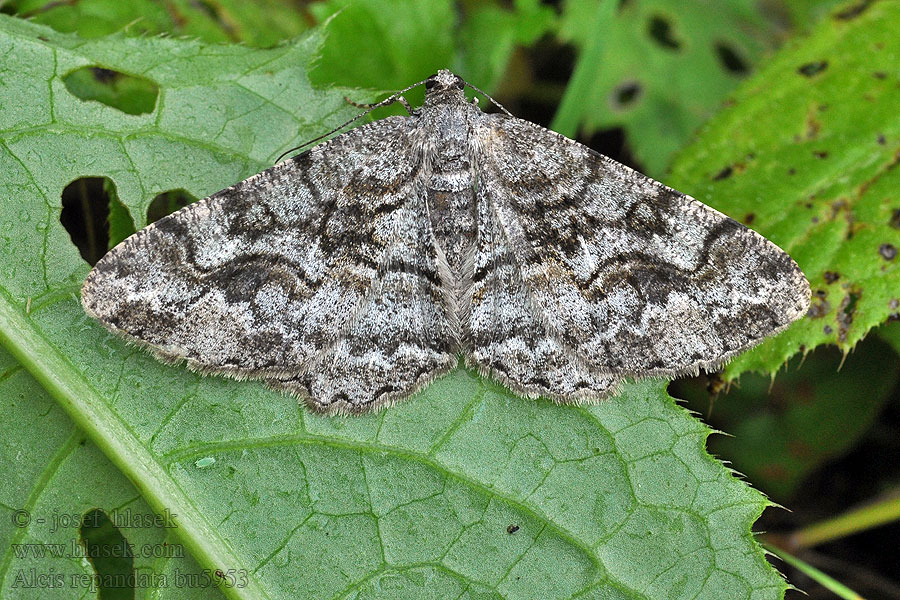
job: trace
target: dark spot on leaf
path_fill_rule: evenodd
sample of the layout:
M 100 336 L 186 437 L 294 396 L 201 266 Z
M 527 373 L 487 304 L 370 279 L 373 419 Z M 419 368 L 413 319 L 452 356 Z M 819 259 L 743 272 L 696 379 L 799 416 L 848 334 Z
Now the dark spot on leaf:
M 831 284 L 835 282 L 840 278 L 840 274 L 832 271 L 825 271 L 823 275 L 824 280 L 827 284 Z
M 872 76 L 877 79 L 882 80 L 886 79 L 887 75 L 885 72 L 881 71 L 877 71 L 872 73 Z
M 880 244 L 879 250 L 879 254 L 886 260 L 890 261 L 896 258 L 898 252 L 897 248 L 893 245 L 888 243 Z
M 643 90 L 642 86 L 637 81 L 629 81 L 621 84 L 614 89 L 610 101 L 611 105 L 614 110 L 625 110 L 638 101 L 642 94 Z
M 854 5 L 839 11 L 834 14 L 835 19 L 847 21 L 856 18 L 868 9 L 874 2 L 874 0 L 862 0 Z
M 886 139 L 884 135 L 883 134 L 879 134 L 877 141 L 879 145 L 885 145 L 886 143 Z
M 894 209 L 891 217 L 889 221 L 889 225 L 893 228 L 900 229 L 900 209 Z
M 817 111 L 814 110 L 810 110 L 807 115 L 806 124 L 806 132 L 805 136 L 807 140 L 812 140 L 817 138 L 821 128 L 821 123 L 817 117 Z
M 733 47 L 722 42 L 718 42 L 715 46 L 715 50 L 721 65 L 729 72 L 736 75 L 744 75 L 749 71 L 749 67 L 747 63 Z
M 819 318 L 824 316 L 830 312 L 831 308 L 830 303 L 826 300 L 822 299 L 811 303 L 808 311 L 807 316 L 811 318 Z
M 827 158 L 828 156 L 828 152 L 826 151 L 814 151 L 813 154 L 816 158 L 823 159 Z
M 833 333 L 833 328 L 829 325 L 825 325 L 823 328 L 823 332 L 827 335 L 829 335 Z
M 513 534 L 519 530 L 520 528 L 519 526 L 514 524 L 510 524 L 507 528 L 506 530 L 508 534 Z
M 198 200 L 183 189 L 177 189 L 164 192 L 157 195 L 151 202 L 147 211 L 147 224 L 152 223 Z
M 743 220 L 744 224 L 749 225 L 753 223 L 755 219 L 755 213 L 750 212 L 746 214 Z
M 807 77 L 812 77 L 826 70 L 828 66 L 828 62 L 826 59 L 821 61 L 816 61 L 807 63 L 799 67 L 797 72 Z
M 122 232 L 115 238 L 126 237 L 135 231 L 127 210 L 119 201 L 113 181 L 105 177 L 82 177 L 68 184 L 62 193 L 60 221 L 69 234 L 84 260 L 93 266 L 110 248 L 111 232 L 111 223 L 117 223 L 117 232 Z M 116 238 L 115 243 L 122 240 Z
M 651 37 L 658 45 L 669 50 L 676 51 L 680 49 L 681 44 L 674 36 L 671 24 L 668 20 L 660 16 L 656 15 L 650 18 L 648 30 Z
M 844 297 L 836 314 L 836 319 L 838 323 L 838 341 L 845 342 L 849 328 L 853 321 L 853 317 L 861 292 L 857 289 L 853 289 Z
M 792 167 L 793 168 L 789 168 L 787 172 L 791 176 L 796 174 L 796 169 Z
M 94 581 L 97 586 L 97 597 L 107 599 L 135 598 L 134 581 L 134 556 L 131 546 L 120 530 L 102 509 L 96 508 L 86 512 L 83 516 L 79 528 L 79 540 L 85 556 L 94 568 Z
M 817 297 L 824 298 L 828 295 L 826 291 L 821 289 L 817 289 L 812 292 L 812 296 L 813 295 Z
M 97 66 L 86 66 L 69 72 L 62 78 L 66 89 L 75 96 L 86 101 L 96 101 L 129 114 L 135 115 L 149 113 L 155 109 L 159 90 L 156 84 L 148 79 Z
M 617 9 L 620 11 L 627 8 L 628 6 L 632 4 L 632 0 L 618 0 L 618 5 Z
M 45 42 L 49 42 L 50 41 L 48 37 L 41 35 L 37 36 L 38 39 Z
M 733 172 L 733 168 L 731 166 L 727 166 L 711 178 L 715 181 L 724 180 L 731 176 Z

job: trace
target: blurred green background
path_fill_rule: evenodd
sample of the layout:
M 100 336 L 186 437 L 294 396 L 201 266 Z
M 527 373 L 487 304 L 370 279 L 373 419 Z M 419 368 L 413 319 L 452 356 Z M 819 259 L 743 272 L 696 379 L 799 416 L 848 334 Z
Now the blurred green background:
M 791 56 L 821 50 L 842 37 L 849 23 L 879 3 L 800 0 L 656 0 L 459 2 L 218 0 L 95 0 L 65 1 L 23 0 L 1 3 L 0 10 L 91 39 L 111 34 L 184 36 L 208 41 L 270 47 L 316 26 L 328 33 L 311 78 L 316 85 L 357 88 L 360 102 L 423 79 L 440 68 L 450 68 L 492 95 L 515 115 L 555 129 L 637 169 L 701 198 L 708 185 L 713 205 L 789 247 L 813 283 L 814 297 L 809 322 L 818 337 L 802 332 L 765 356 L 726 373 L 676 381 L 669 390 L 725 435 L 711 437 L 709 450 L 788 510 L 768 509 L 755 529 L 868 598 L 900 598 L 900 524 L 896 521 L 867 530 L 864 519 L 820 542 L 799 545 L 789 536 L 861 506 L 896 507 L 900 493 L 900 323 L 896 323 L 898 284 L 892 265 L 898 242 L 878 238 L 881 256 L 849 246 L 873 230 L 861 208 L 843 220 L 841 234 L 849 268 L 838 271 L 836 253 L 815 238 L 817 227 L 796 232 L 778 219 L 786 207 L 801 201 L 781 191 L 780 182 L 805 169 L 809 210 L 847 166 L 838 164 L 821 173 L 813 171 L 832 147 L 854 149 L 852 131 L 863 130 L 889 156 L 899 144 L 896 117 L 881 122 L 875 107 L 881 88 L 873 87 L 847 107 L 838 103 L 843 90 L 862 86 L 900 86 L 900 59 L 894 53 L 881 68 L 867 64 L 878 48 L 863 48 L 840 69 L 840 58 L 802 61 Z M 76 96 L 117 106 L 133 115 L 154 110 L 155 84 L 137 76 L 99 69 L 85 69 L 68 74 L 64 83 Z M 729 126 L 729 114 L 774 114 L 788 110 L 792 87 L 777 96 L 779 57 L 799 85 L 826 77 L 798 110 L 807 115 L 802 129 L 778 140 L 776 161 L 772 131 L 763 120 Z M 899 236 L 900 192 L 888 185 L 872 206 L 885 229 L 878 234 Z M 792 583 L 815 599 L 835 597 L 816 582 L 776 561 Z M 119 222 L 111 206 L 109 239 L 122 239 L 134 225 Z M 96 242 L 101 232 L 82 231 L 83 245 L 102 254 L 109 241 Z M 822 209 L 823 221 L 843 212 L 842 191 Z M 793 150 L 825 140 L 828 145 L 791 164 Z M 155 209 L 164 214 L 192 199 L 168 197 Z M 739 188 L 726 187 L 747 170 L 755 176 Z M 102 182 L 71 193 L 102 195 Z M 724 156 L 732 139 L 741 157 Z M 900 26 L 896 5 L 884 9 Z M 874 297 L 884 304 L 877 312 L 866 303 Z M 67 227 L 85 229 L 83 214 Z M 422 98 L 419 90 L 407 96 L 414 105 Z M 827 127 L 844 132 L 829 140 Z M 872 120 L 864 125 L 852 110 Z M 753 189 L 772 192 L 763 199 Z

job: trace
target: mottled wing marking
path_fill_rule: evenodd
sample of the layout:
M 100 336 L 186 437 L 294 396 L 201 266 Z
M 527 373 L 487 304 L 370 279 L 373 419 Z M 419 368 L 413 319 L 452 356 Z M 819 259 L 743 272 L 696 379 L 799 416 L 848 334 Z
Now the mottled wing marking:
M 500 381 L 519 394 L 529 397 L 543 396 L 561 402 L 603 398 L 613 393 L 618 386 L 618 378 L 600 375 L 550 333 L 539 308 L 534 305 L 535 297 L 529 293 L 522 280 L 520 267 L 499 225 L 488 187 L 480 186 L 477 194 L 478 222 L 470 301 L 471 311 L 467 319 L 468 338 L 471 345 L 466 360 L 469 365 L 477 367 L 480 372 Z
M 416 154 L 415 130 L 409 118 L 394 117 L 360 127 L 173 214 L 138 232 L 100 260 L 86 281 L 81 295 L 85 309 L 108 327 L 149 348 L 164 360 L 184 360 L 194 369 L 237 376 L 287 378 L 309 372 L 312 364 L 324 370 L 316 377 L 338 376 L 324 358 L 335 361 L 341 352 L 362 357 L 361 344 L 385 341 L 370 331 L 368 343 L 357 335 L 361 323 L 379 324 L 378 318 L 418 294 L 405 314 L 419 314 L 426 327 L 397 333 L 385 325 L 382 333 L 394 335 L 387 343 L 415 345 L 418 341 L 435 350 L 414 369 L 398 370 L 397 378 L 414 371 L 423 382 L 429 369 L 443 369 L 448 360 L 434 342 L 435 331 L 443 327 L 446 309 L 431 292 L 437 272 L 406 273 L 402 265 L 404 252 L 417 252 L 423 270 L 434 263 L 433 248 L 413 244 L 421 238 L 410 239 L 410 222 L 427 220 L 422 204 L 422 157 Z M 403 387 L 396 378 L 391 385 Z
M 715 367 L 726 359 L 785 327 L 807 310 L 810 287 L 794 261 L 772 243 L 728 217 L 556 133 L 505 115 L 487 115 L 472 133 L 483 150 L 478 164 L 480 185 L 488 191 L 505 238 L 517 260 L 528 295 L 541 312 L 551 334 L 600 372 L 621 375 L 674 375 Z
M 302 374 L 266 381 L 273 387 L 306 397 L 313 408 L 330 413 L 362 412 L 408 396 L 435 378 L 449 371 L 457 362 L 456 355 L 459 351 L 459 326 L 448 307 L 452 306 L 443 282 L 432 235 L 425 217 L 424 194 L 418 194 L 419 202 L 401 210 L 395 219 L 396 232 L 392 237 L 393 241 L 387 249 L 370 293 L 344 334 L 306 366 Z

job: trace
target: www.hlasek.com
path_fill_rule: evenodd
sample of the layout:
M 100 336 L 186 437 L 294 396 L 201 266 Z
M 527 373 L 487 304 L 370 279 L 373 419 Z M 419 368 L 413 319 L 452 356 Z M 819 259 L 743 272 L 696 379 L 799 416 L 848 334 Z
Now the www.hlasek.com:
M 59 543 L 17 543 L 11 544 L 12 555 L 17 559 L 72 558 L 182 558 L 186 555 L 183 546 L 177 543 L 170 544 L 166 543 L 133 545 L 127 542 L 120 544 L 93 544 L 88 547 L 72 538 L 69 542 Z

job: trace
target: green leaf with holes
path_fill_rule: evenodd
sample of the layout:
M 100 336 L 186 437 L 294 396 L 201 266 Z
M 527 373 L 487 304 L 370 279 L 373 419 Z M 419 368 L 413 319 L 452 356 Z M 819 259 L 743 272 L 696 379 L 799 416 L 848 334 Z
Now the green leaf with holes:
M 579 56 L 572 76 L 552 125 L 553 129 L 570 136 L 581 130 L 589 134 L 598 130 L 619 127 L 624 128 L 628 145 L 647 173 L 658 178 L 667 166 L 672 155 L 714 111 L 760 56 L 771 40 L 772 31 L 763 21 L 753 0 L 716 0 L 712 2 L 683 2 L 679 0 L 655 0 L 604 2 L 589 0 L 572 0 L 566 3 L 560 34 L 579 48 Z
M 452 0 L 436 0 L 425 4 L 416 0 L 398 0 L 387 4 L 381 0 L 330 0 L 299 9 L 294 2 L 283 0 L 222 0 L 199 2 L 192 0 L 169 0 L 165 6 L 153 0 L 84 0 L 74 3 L 45 0 L 13 0 L 4 5 L 4 10 L 66 32 L 75 32 L 90 39 L 119 31 L 127 35 L 168 34 L 198 38 L 208 42 L 240 42 L 267 48 L 304 31 L 316 23 L 327 23 L 321 52 L 309 76 L 316 85 L 348 85 L 376 90 L 393 91 L 425 78 L 443 67 L 465 72 L 469 80 L 487 91 L 496 88 L 517 45 L 529 45 L 556 26 L 555 12 L 537 0 L 516 0 L 510 7 L 491 2 L 471 4 L 462 14 Z M 94 73 L 70 73 L 67 85 L 88 88 L 107 95 L 115 93 L 111 85 L 96 86 Z M 410 101 L 421 101 L 421 92 L 412 91 Z M 119 86 L 140 84 L 129 80 Z
M 149 206 L 204 196 L 260 170 L 286 147 L 321 134 L 356 111 L 343 103 L 344 90 L 319 91 L 310 86 L 304 68 L 316 57 L 317 34 L 271 50 L 119 35 L 88 42 L 22 20 L 0 17 L 0 52 L 20 62 L 0 80 L 0 94 L 19 101 L 0 105 L 0 195 L 16 201 L 0 203 L 0 341 L 17 362 L 0 355 L 0 395 L 20 419 L 6 419 L 0 449 L 21 471 L 0 483 L 3 542 L 46 543 L 75 539 L 71 528 L 55 535 L 36 522 L 20 528 L 10 526 L 12 512 L 20 508 L 42 517 L 55 512 L 83 516 L 92 508 L 144 511 L 142 503 L 171 519 L 172 529 L 119 528 L 128 542 L 182 544 L 190 559 L 134 560 L 144 573 L 237 573 L 236 585 L 178 586 L 172 578 L 137 597 L 326 598 L 780 598 L 786 586 L 755 544 L 749 527 L 768 503 L 703 451 L 709 430 L 667 396 L 661 381 L 630 385 L 614 400 L 593 407 L 567 407 L 513 397 L 503 388 L 460 368 L 397 407 L 366 417 L 329 418 L 310 415 L 295 399 L 266 390 L 258 383 L 204 377 L 161 363 L 112 336 L 82 313 L 77 292 L 89 268 L 60 222 L 62 195 L 74 179 L 103 178 L 95 186 L 123 205 L 136 227 L 145 225 Z M 128 114 L 97 99 L 81 99 L 64 85 L 66 73 L 97 64 L 153 82 L 158 92 L 152 113 Z M 15 597 L 17 575 L 53 571 L 68 576 L 112 569 L 74 560 L 24 559 L 7 549 L 0 560 L 0 594 Z M 140 499 L 88 444 L 93 443 L 141 494 Z M 68 588 L 40 589 L 40 597 L 72 597 Z M 39 386 L 53 397 L 73 423 L 51 408 Z M 67 469 L 75 469 L 88 483 L 74 485 Z M 72 423 L 91 440 L 84 447 Z
M 780 52 L 766 68 L 735 92 L 729 107 L 704 127 L 697 140 L 676 159 L 668 183 L 752 226 L 791 254 L 810 280 L 814 295 L 808 317 L 794 324 L 787 332 L 736 358 L 724 373 L 729 381 L 746 371 L 775 372 L 790 356 L 826 344 L 835 344 L 846 354 L 871 329 L 899 312 L 900 292 L 897 285 L 900 242 L 900 102 L 900 76 L 895 59 L 900 51 L 900 2 L 888 0 L 876 3 L 861 3 L 835 11 L 811 36 Z

